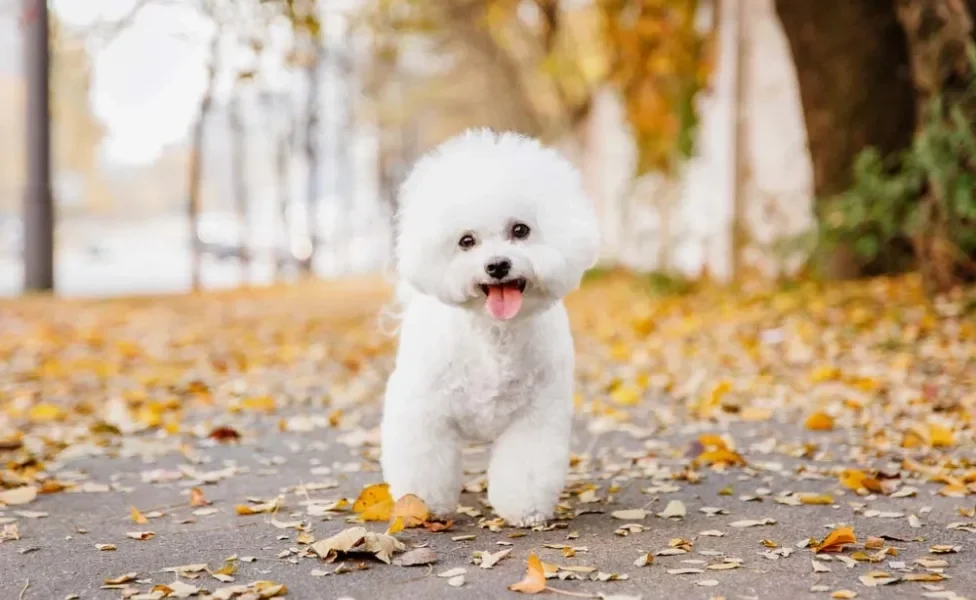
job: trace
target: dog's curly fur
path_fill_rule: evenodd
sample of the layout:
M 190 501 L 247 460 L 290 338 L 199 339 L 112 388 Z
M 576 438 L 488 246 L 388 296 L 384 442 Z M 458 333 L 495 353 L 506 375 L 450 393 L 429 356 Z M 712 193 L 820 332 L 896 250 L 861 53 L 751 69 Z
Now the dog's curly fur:
M 461 452 L 465 441 L 494 442 L 488 472 L 488 498 L 496 512 L 511 524 L 528 527 L 551 518 L 569 468 L 574 358 L 573 343 L 562 298 L 579 285 L 584 271 L 595 264 L 599 242 L 596 220 L 576 169 L 557 152 L 532 139 L 511 133 L 471 130 L 446 142 L 416 164 L 400 191 L 396 246 L 399 299 L 403 308 L 396 367 L 388 382 L 382 426 L 382 469 L 395 498 L 411 492 L 423 499 L 436 514 L 454 512 L 462 484 Z M 493 281 L 486 274 L 486 264 L 501 257 L 511 262 L 511 276 L 524 284 L 521 308 L 511 319 L 502 320 L 487 309 L 485 286 Z M 515 240 L 510 233 L 515 222 L 527 225 L 531 234 Z M 470 234 L 476 243 L 465 249 L 458 240 Z

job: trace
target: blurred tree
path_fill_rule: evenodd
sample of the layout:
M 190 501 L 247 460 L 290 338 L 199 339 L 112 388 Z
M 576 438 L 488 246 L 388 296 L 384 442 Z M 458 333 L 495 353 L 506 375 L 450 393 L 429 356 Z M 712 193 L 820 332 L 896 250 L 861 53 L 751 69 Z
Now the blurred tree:
M 201 10 L 212 19 L 215 25 L 208 47 L 206 85 L 200 100 L 192 131 L 191 142 L 191 152 L 188 166 L 187 191 L 187 212 L 191 233 L 191 286 L 194 291 L 201 289 L 202 279 L 202 258 L 204 250 L 200 229 L 201 225 L 200 218 L 203 207 L 202 197 L 204 178 L 204 146 L 209 119 L 214 103 L 215 85 L 220 67 L 220 42 L 226 26 L 220 11 L 225 8 L 219 4 L 217 0 L 203 0 L 200 5 Z
M 852 166 L 858 154 L 867 147 L 877 147 L 884 155 L 903 149 L 910 143 L 915 124 L 916 108 L 911 79 L 907 74 L 908 44 L 894 8 L 894 0 L 824 0 L 814 3 L 804 0 L 776 0 L 776 7 L 790 46 L 796 68 L 813 168 L 815 196 L 824 200 L 849 188 L 852 183 Z M 855 277 L 862 270 L 850 249 L 842 246 L 826 257 L 825 272 L 832 277 Z
M 669 171 L 677 158 L 690 156 L 693 150 L 695 129 L 698 121 L 694 100 L 697 93 L 707 86 L 714 67 L 715 36 L 713 31 L 701 31 L 697 24 L 698 0 L 598 0 L 597 5 L 602 13 L 604 38 L 610 63 L 609 79 L 621 92 L 638 151 L 638 175 L 653 171 Z
M 822 233 L 835 237 L 827 255 L 826 273 L 837 278 L 905 268 L 906 264 L 919 265 L 930 289 L 943 290 L 954 285 L 962 265 L 974 265 L 971 256 L 976 250 L 973 215 L 976 205 L 972 182 L 976 179 L 973 124 L 976 117 L 976 79 L 971 54 L 975 0 L 827 0 L 816 3 L 799 0 L 776 0 L 776 7 L 786 33 L 796 66 L 814 171 L 814 185 Z
M 654 170 L 668 170 L 691 151 L 696 116 L 693 96 L 704 87 L 712 69 L 713 31 L 699 31 L 696 20 L 698 0 L 599 0 L 585 3 L 555 0 L 465 0 L 459 1 L 383 0 L 374 4 L 365 22 L 370 23 L 378 58 L 372 82 L 373 96 L 379 99 L 378 113 L 397 113 L 400 123 L 425 118 L 423 147 L 428 147 L 463 128 L 476 125 L 516 130 L 552 141 L 573 135 L 588 114 L 595 91 L 610 83 L 621 93 L 638 150 L 638 175 Z M 396 86 L 407 88 L 384 106 L 384 89 Z M 391 63 L 402 73 L 401 82 L 389 76 Z
M 593 89 L 603 71 L 603 61 L 599 48 L 598 14 L 593 6 L 578 3 L 571 9 L 556 0 L 462 0 L 458 1 L 382 0 L 372 4 L 366 18 L 375 52 L 374 70 L 367 79 L 368 94 L 377 99 L 374 108 L 384 123 L 404 126 L 410 121 L 423 120 L 418 141 L 421 150 L 467 127 L 480 125 L 515 130 L 553 140 L 568 132 L 587 115 Z
M 91 75 L 90 58 L 80 37 L 57 21 L 50 12 L 50 19 L 52 150 L 55 172 L 70 174 L 80 181 L 80 197 L 86 209 L 104 210 L 112 201 L 98 163 L 99 148 L 106 134 L 105 126 L 92 114 L 90 101 Z M 24 79 L 4 76 L 0 81 L 0 101 L 9 109 L 0 114 L 0 133 L 6 140 L 23 140 L 26 134 L 24 117 L 25 95 Z M 0 163 L 0 179 L 4 186 L 0 195 L 0 208 L 8 210 L 19 209 L 26 165 L 24 152 L 8 152 Z

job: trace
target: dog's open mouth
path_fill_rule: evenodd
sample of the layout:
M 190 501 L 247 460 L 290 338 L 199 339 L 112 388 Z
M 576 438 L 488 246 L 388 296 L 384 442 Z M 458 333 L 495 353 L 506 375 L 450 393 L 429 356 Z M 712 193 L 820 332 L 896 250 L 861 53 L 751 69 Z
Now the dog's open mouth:
M 521 308 L 527 281 L 523 278 L 517 278 L 509 281 L 497 284 L 481 284 L 480 288 L 486 297 L 486 310 L 495 318 L 501 320 L 508 320 L 516 316 Z

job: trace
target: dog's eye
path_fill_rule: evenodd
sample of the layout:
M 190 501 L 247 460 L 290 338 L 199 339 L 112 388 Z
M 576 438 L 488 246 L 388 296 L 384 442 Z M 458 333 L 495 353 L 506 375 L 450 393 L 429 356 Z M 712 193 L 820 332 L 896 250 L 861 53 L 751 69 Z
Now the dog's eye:
M 522 223 L 517 223 L 512 226 L 511 233 L 512 237 L 516 239 L 524 239 L 528 237 L 530 233 L 530 227 Z
M 464 234 L 459 240 L 458 245 L 463 249 L 468 249 L 476 245 L 476 240 L 473 235 L 469 234 Z

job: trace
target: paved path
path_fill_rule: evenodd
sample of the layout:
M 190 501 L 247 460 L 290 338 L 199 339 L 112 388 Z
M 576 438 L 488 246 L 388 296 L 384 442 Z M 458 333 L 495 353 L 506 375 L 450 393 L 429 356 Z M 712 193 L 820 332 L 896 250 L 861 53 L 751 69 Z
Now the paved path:
M 887 434 L 910 435 L 923 405 L 943 419 L 969 400 L 857 404 L 832 381 L 813 384 L 807 402 L 771 403 L 776 389 L 749 388 L 756 401 L 699 415 L 721 397 L 720 381 L 703 407 L 687 405 L 692 395 L 676 385 L 668 394 L 655 394 L 653 380 L 637 398 L 603 387 L 605 345 L 581 342 L 581 399 L 572 474 L 559 519 L 549 530 L 525 531 L 496 526 L 480 482 L 487 451 L 474 447 L 467 457 L 471 483 L 461 502 L 467 507 L 443 533 L 411 528 L 397 535 L 409 548 L 427 546 L 439 559 L 432 567 L 387 565 L 367 555 L 326 563 L 308 550 L 309 545 L 358 524 L 348 505 L 365 486 L 379 482 L 376 435 L 380 391 L 390 364 L 390 343 L 370 334 L 379 297 L 353 285 L 335 305 L 336 289 L 326 288 L 104 305 L 45 303 L 6 305 L 0 328 L 0 497 L 16 502 L 22 482 L 49 491 L 26 503 L 0 507 L 0 599 L 139 598 L 198 596 L 253 598 L 287 585 L 287 598 L 518 598 L 508 587 L 522 578 L 531 552 L 558 575 L 547 581 L 553 595 L 649 599 L 976 598 L 976 518 L 973 497 L 971 427 L 961 420 L 952 443 L 940 443 L 938 427 L 919 433 L 931 447 L 886 441 Z M 832 430 L 815 431 L 803 422 L 821 396 L 838 421 Z M 839 552 L 814 552 L 810 547 L 848 525 L 857 539 Z M 512 550 L 490 570 L 473 564 L 474 552 Z M 239 515 L 237 505 L 257 506 L 280 497 L 276 514 Z M 668 368 L 671 374 L 708 364 L 701 352 Z M 190 506 L 194 487 L 210 504 Z M 463 582 L 437 575 L 464 568 Z M 681 329 L 681 336 L 705 348 L 704 341 Z M 642 333 L 648 326 L 616 315 Z M 370 531 L 384 532 L 386 523 L 369 522 Z M 148 522 L 134 523 L 133 506 Z M 876 492 L 854 491 L 859 481 Z M 610 339 L 610 356 L 623 353 Z
M 676 433 L 642 439 L 618 433 L 595 437 L 580 427 L 577 448 L 587 460 L 575 469 L 580 483 L 596 483 L 595 503 L 581 503 L 577 494 L 566 502 L 575 509 L 591 510 L 548 531 L 491 530 L 477 526 L 479 519 L 460 514 L 450 532 L 405 531 L 400 537 L 409 545 L 429 544 L 440 559 L 432 568 L 391 566 L 369 559 L 329 564 L 303 554 L 296 529 L 276 527 L 269 515 L 238 516 L 234 505 L 284 496 L 276 522 L 302 521 L 317 540 L 350 526 L 343 512 L 329 518 L 308 515 L 309 500 L 353 499 L 365 485 L 378 481 L 373 429 L 325 427 L 302 433 L 269 431 L 273 418 L 262 418 L 240 427 L 241 443 L 223 444 L 204 439 L 177 449 L 171 441 L 131 440 L 126 457 L 92 456 L 65 462 L 57 477 L 77 480 L 83 492 L 46 495 L 30 504 L 26 518 L 10 507 L 0 517 L 17 522 L 21 539 L 0 544 L 0 598 L 17 598 L 29 580 L 24 598 L 118 598 L 121 591 L 101 589 L 104 580 L 132 572 L 138 577 L 124 587 L 145 591 L 176 579 L 166 568 L 203 562 L 216 571 L 232 556 L 256 558 L 253 562 L 236 561 L 236 582 L 269 580 L 286 584 L 293 598 L 486 598 L 517 597 L 505 588 L 521 578 L 530 551 L 549 563 L 594 567 L 600 572 L 628 577 L 625 581 L 550 581 L 551 586 L 574 592 L 654 598 L 758 598 L 829 597 L 829 591 L 852 590 L 861 598 L 914 598 L 943 589 L 974 597 L 976 574 L 971 567 L 975 533 L 946 527 L 962 520 L 959 500 L 930 495 L 930 486 L 921 487 L 916 497 L 860 499 L 810 470 L 798 481 L 797 471 L 803 464 L 768 450 L 768 439 L 797 439 L 795 430 L 771 425 L 734 435 L 755 467 L 717 473 L 705 470 L 697 484 L 672 479 L 689 461 L 671 454 L 687 447 L 689 436 Z M 796 544 L 812 537 L 822 538 L 838 523 L 852 524 L 860 542 L 869 536 L 883 537 L 899 553 L 878 563 L 842 562 L 833 555 L 817 555 Z M 875 570 L 897 575 L 927 572 L 915 560 L 947 560 L 949 579 L 936 583 L 904 582 L 872 589 L 857 579 Z M 821 493 L 834 489 L 835 503 L 829 506 L 782 504 L 784 491 Z M 499 551 L 509 546 L 513 552 L 489 571 L 472 564 L 473 551 Z M 466 568 L 464 585 L 456 590 L 436 574 L 455 568 Z M 641 521 L 612 519 L 612 511 L 645 507 L 651 514 Z M 677 499 L 687 512 L 683 518 L 664 519 L 654 515 Z M 197 486 L 212 504 L 202 510 L 190 506 L 187 490 Z M 228 585 L 205 575 L 184 582 L 212 591 Z M 482 505 L 484 494 L 464 494 L 463 503 L 491 515 Z M 633 566 L 642 553 L 665 551 L 646 567 Z M 152 517 L 142 526 L 131 521 L 131 506 Z M 732 559 L 742 560 L 738 568 L 721 571 L 707 568 Z M 929 549 L 939 544 L 959 547 L 960 553 L 932 554 Z M 566 545 L 577 549 L 571 559 L 544 544 Z M 646 530 L 619 536 L 620 526 L 637 522 Z M 768 519 L 776 523 L 738 529 L 736 522 Z M 484 453 L 469 455 L 473 481 Z M 127 533 L 153 531 L 149 540 L 129 539 Z M 912 528 L 910 514 L 919 515 L 920 527 Z M 98 544 L 113 544 L 115 551 L 98 550 Z M 841 436 L 818 436 L 821 444 Z M 381 532 L 386 525 L 373 523 L 370 528 Z M 333 574 L 340 565 L 353 572 Z M 946 592 L 933 598 L 956 598 Z

